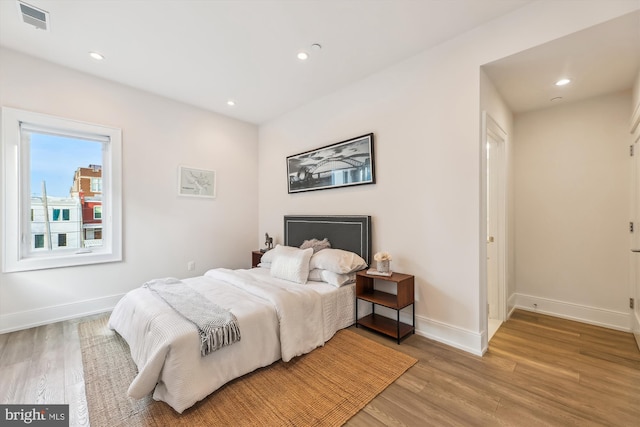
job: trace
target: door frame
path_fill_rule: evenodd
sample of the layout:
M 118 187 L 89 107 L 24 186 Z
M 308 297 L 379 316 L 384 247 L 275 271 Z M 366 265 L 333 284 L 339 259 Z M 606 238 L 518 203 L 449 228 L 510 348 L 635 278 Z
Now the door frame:
M 497 179 L 497 223 L 495 241 L 498 247 L 497 252 L 498 298 L 499 304 L 497 312 L 499 320 L 504 322 L 507 317 L 507 279 L 508 267 L 507 256 L 508 252 L 507 219 L 507 146 L 508 138 L 507 134 L 487 111 L 482 111 L 482 137 L 481 141 L 482 147 L 482 208 L 481 217 L 484 234 L 482 240 L 484 248 L 481 252 L 484 266 L 481 281 L 482 286 L 481 293 L 481 325 L 484 325 L 484 331 L 488 332 L 488 312 L 487 308 L 488 298 L 487 259 L 486 241 L 487 229 L 487 211 L 488 207 L 487 194 L 487 180 L 489 164 L 487 160 L 487 144 L 490 138 L 497 142 L 495 154 L 492 158 L 491 166 Z M 488 337 L 483 346 L 487 345 Z
M 629 294 L 634 302 L 634 308 L 630 308 L 630 328 L 635 338 L 637 346 L 640 350 L 640 254 L 633 251 L 640 249 L 640 231 L 636 227 L 640 226 L 640 100 L 635 109 L 631 121 L 630 132 L 632 136 L 631 147 L 633 154 L 630 158 L 631 163 L 630 174 L 631 178 L 630 195 L 631 208 L 630 213 L 631 220 L 634 224 L 635 231 L 631 233 L 630 242 L 630 271 Z

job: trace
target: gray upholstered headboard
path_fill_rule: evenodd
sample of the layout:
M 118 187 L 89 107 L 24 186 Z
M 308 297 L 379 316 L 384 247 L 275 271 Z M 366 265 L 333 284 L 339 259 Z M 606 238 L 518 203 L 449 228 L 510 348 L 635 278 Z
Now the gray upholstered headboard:
M 327 237 L 333 248 L 342 249 L 357 253 L 369 264 L 371 260 L 371 216 L 284 216 L 284 235 L 285 245 L 298 247 L 306 240 L 315 238 L 321 240 Z

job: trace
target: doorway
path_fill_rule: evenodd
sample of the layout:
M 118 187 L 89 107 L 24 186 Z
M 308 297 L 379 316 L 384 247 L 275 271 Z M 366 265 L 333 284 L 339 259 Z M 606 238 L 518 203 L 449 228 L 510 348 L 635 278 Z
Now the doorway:
M 486 144 L 486 178 L 487 236 L 486 240 L 487 266 L 487 337 L 489 342 L 506 317 L 506 253 L 507 231 L 506 223 L 507 219 L 506 210 L 506 148 L 507 134 L 487 113 L 483 112 L 484 143 Z

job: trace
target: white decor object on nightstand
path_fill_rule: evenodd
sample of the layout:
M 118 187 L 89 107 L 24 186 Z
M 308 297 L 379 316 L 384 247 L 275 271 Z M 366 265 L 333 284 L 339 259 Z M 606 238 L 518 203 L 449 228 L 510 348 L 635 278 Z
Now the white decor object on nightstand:
M 392 256 L 387 252 L 379 252 L 374 255 L 374 259 L 377 264 L 377 271 L 381 273 L 390 273 L 390 261 L 392 260 Z

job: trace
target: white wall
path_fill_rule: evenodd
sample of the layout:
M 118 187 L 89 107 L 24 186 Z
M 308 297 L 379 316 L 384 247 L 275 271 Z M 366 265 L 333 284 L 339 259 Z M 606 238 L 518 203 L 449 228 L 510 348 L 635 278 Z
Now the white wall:
M 485 261 L 486 242 L 482 223 L 481 194 L 480 93 L 479 66 L 638 9 L 637 1 L 615 1 L 582 1 L 577 9 L 574 2 L 539 1 L 534 3 L 296 110 L 260 127 L 259 186 L 259 233 L 268 232 L 282 240 L 282 214 L 369 214 L 373 216 L 373 250 L 388 250 L 394 255 L 393 270 L 416 274 L 417 332 L 478 354 L 482 352 L 482 319 L 486 317 L 486 299 L 480 295 L 481 266 Z M 287 156 L 363 134 L 368 132 L 375 133 L 377 184 L 291 195 L 287 194 L 285 164 Z
M 124 262 L 0 275 L 0 332 L 39 324 L 92 312 L 109 310 L 123 293 L 153 278 L 170 276 L 183 277 L 201 274 L 213 267 L 250 268 L 250 250 L 256 249 L 257 223 L 258 130 L 255 126 L 81 73 L 2 48 L 0 52 L 0 105 L 121 128 L 123 132 L 123 186 Z M 216 200 L 180 197 L 176 196 L 178 164 L 217 170 L 217 196 Z M 195 261 L 196 271 L 187 271 L 187 261 Z
M 630 206 L 629 119 L 631 112 L 631 92 L 626 91 L 547 109 L 516 115 L 514 130 L 514 157 L 516 245 L 516 275 L 518 304 L 531 310 L 534 303 L 540 311 L 628 330 L 629 266 L 629 236 L 628 227 Z

